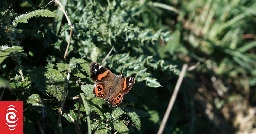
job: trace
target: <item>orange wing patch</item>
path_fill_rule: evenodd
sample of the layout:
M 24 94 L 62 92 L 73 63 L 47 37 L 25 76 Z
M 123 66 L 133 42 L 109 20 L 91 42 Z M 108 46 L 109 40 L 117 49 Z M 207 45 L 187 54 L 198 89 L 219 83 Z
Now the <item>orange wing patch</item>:
M 104 89 L 103 85 L 99 84 L 97 84 L 94 89 L 94 94 L 98 97 L 104 98 L 103 97 L 105 96 L 104 92 L 103 88 Z
M 113 98 L 111 101 L 112 106 L 114 106 L 114 107 L 121 103 L 123 99 L 123 94 L 120 93 L 116 96 L 118 97 Z
M 126 83 L 127 85 L 126 80 L 126 78 L 124 78 L 124 85 L 123 90 L 125 90 L 127 86 Z
M 104 73 L 100 74 L 97 76 L 97 80 L 101 80 L 102 78 L 106 77 L 109 71 L 109 70 L 105 71 Z

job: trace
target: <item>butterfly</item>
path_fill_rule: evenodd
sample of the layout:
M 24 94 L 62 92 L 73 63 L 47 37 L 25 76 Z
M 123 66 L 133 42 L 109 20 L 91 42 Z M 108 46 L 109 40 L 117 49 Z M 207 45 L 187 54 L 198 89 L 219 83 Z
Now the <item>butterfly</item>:
M 98 64 L 94 62 L 93 61 L 90 65 L 90 69 L 91 77 L 96 83 L 94 88 L 93 91 L 96 97 L 99 97 L 105 100 L 113 107 L 115 107 L 121 103 L 123 99 L 123 96 L 128 93 L 131 89 L 135 82 L 135 78 L 130 76 L 126 77 L 124 77 L 121 75 L 116 75 L 110 71 L 110 70 L 105 67 L 101 66 Z

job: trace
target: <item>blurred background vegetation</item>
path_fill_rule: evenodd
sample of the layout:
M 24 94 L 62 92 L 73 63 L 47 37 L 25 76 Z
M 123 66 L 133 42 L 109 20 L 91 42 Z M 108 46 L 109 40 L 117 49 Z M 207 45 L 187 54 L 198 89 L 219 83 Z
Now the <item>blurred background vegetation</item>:
M 182 84 L 175 103 L 163 133 L 256 133 L 256 61 L 255 49 L 256 45 L 256 0 L 153 0 L 125 1 L 117 0 L 99 1 L 87 0 L 83 1 L 77 0 L 60 0 L 72 24 L 73 31 L 67 57 L 63 58 L 68 42 L 70 29 L 66 18 L 56 2 L 44 0 L 15 0 L 11 1 L 3 0 L 0 4 L 0 40 L 1 44 L 0 53 L 0 100 L 24 100 L 24 133 L 31 133 L 157 133 L 159 128 L 183 64 L 187 64 L 195 69 L 187 72 Z M 117 74 L 136 75 L 136 82 L 131 92 L 125 96 L 124 101 L 118 108 L 109 108 L 103 100 L 94 97 L 92 93 L 93 82 L 89 77 L 89 64 L 93 61 L 101 63 L 112 47 L 115 49 L 103 64 Z M 63 115 L 58 117 L 61 109 Z

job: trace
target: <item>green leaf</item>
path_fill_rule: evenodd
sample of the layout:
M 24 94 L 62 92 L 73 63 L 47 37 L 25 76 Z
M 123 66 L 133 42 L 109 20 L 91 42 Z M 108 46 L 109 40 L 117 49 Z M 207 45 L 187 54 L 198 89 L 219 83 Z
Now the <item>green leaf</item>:
M 47 115 L 46 108 L 41 99 L 39 95 L 37 94 L 33 94 L 30 96 L 29 97 L 27 101 L 27 103 L 32 105 L 32 107 L 37 113 L 41 114 L 41 115 L 43 118 Z
M 129 130 L 125 124 L 121 121 L 118 120 L 114 122 L 114 129 L 118 131 L 120 133 L 128 133 L 129 131 Z
M 82 84 L 81 89 L 85 95 L 85 96 L 87 99 L 91 99 L 95 97 L 95 94 L 94 96 L 93 91 L 94 85 L 86 84 L 88 85 L 83 85 Z
M 46 81 L 46 90 L 47 88 L 46 92 L 53 96 L 59 101 L 64 101 L 65 98 L 67 94 L 66 88 L 66 84 L 65 79 L 66 81 L 66 76 L 57 70 L 56 69 L 48 68 L 46 73 L 44 74 L 47 80 Z
M 15 26 L 16 27 L 18 23 L 28 23 L 28 20 L 32 18 L 33 17 L 53 17 L 58 18 L 56 14 L 53 12 L 49 10 L 45 9 L 39 9 L 41 10 L 37 10 L 27 13 L 28 14 L 23 14 L 17 17 L 13 20 L 13 26 Z
M 62 72 L 68 70 L 69 68 L 68 64 L 62 63 L 57 63 L 57 65 L 56 65 L 58 69 L 58 71 Z
M 68 113 L 64 113 L 63 116 L 64 117 L 71 123 L 74 123 L 77 119 L 77 113 L 74 112 L 74 110 L 70 110 Z
M 256 47 L 256 41 L 252 41 L 252 42 L 247 43 L 242 46 L 241 47 L 237 49 L 240 53 L 243 53 L 255 47 Z
M 169 64 L 166 62 L 162 60 L 160 60 L 156 62 L 153 61 L 153 57 L 151 56 L 143 56 L 143 55 L 136 59 L 135 58 L 131 58 L 129 55 L 129 54 L 124 53 L 126 54 L 115 55 L 106 60 L 109 62 L 110 60 L 112 64 L 108 65 L 112 68 L 116 68 L 117 73 L 118 72 L 123 71 L 123 73 L 127 74 L 127 76 L 132 74 L 136 74 L 136 81 L 140 82 L 142 81 L 146 81 L 146 84 L 147 86 L 156 88 L 161 86 L 161 85 L 157 80 L 156 78 L 152 78 L 150 72 L 147 72 L 148 68 L 156 70 L 165 71 L 169 71 L 174 73 L 175 74 L 179 74 L 180 70 L 176 69 L 176 65 Z
M 119 118 L 123 113 L 124 115 L 124 111 L 120 108 L 119 107 L 115 109 L 112 113 L 113 114 L 111 114 L 114 120 Z
M 72 74 L 77 77 L 82 78 L 86 78 L 86 76 L 84 74 L 85 71 L 88 76 L 90 74 L 89 63 L 83 59 L 80 59 L 72 58 L 69 63 L 69 66 L 72 70 Z
M 132 121 L 135 127 L 139 130 L 141 129 L 141 124 L 139 116 L 134 112 L 129 112 L 128 114 Z
M 0 77 L 0 88 L 6 88 L 11 89 L 11 85 L 10 85 L 9 81 L 6 80 Z
M 95 134 L 105 134 L 109 133 L 109 131 L 106 127 L 105 129 L 100 129 L 95 131 Z
M 162 85 L 158 82 L 156 82 L 158 81 L 154 78 L 147 77 L 146 79 L 145 77 L 146 83 L 147 86 L 156 88 L 161 86 Z
M 42 101 L 41 100 L 40 96 L 37 94 L 33 94 L 30 96 L 29 97 L 27 101 L 27 103 L 32 105 L 33 106 L 39 106 L 43 107 L 44 106 Z
M 7 47 L 9 46 L 1 46 L 0 49 L 0 64 L 7 58 L 9 57 L 11 53 L 20 52 L 24 51 L 23 50 L 23 48 L 19 46 Z
M 153 110 L 149 110 L 148 112 L 150 115 L 150 120 L 154 122 L 154 123 L 158 123 L 160 120 L 159 114 L 158 111 Z

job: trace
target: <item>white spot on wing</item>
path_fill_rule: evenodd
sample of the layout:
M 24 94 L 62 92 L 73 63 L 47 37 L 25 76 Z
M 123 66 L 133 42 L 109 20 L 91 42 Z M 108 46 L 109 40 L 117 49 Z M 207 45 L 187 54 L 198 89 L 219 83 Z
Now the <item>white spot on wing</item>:
M 132 83 L 130 83 L 129 82 L 128 87 L 130 87 Z

